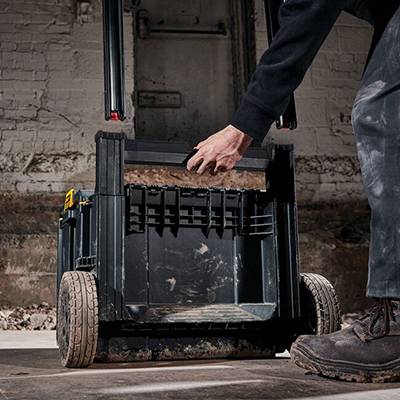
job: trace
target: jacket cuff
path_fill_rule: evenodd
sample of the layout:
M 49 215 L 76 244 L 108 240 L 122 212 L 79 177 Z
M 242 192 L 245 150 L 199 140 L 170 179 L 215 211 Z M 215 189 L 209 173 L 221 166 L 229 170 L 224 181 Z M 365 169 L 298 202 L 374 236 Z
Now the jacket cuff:
M 238 109 L 231 119 L 230 124 L 259 142 L 262 143 L 268 132 L 273 122 L 277 120 L 278 118 L 270 114 L 265 110 L 257 105 L 245 99 L 243 99 Z

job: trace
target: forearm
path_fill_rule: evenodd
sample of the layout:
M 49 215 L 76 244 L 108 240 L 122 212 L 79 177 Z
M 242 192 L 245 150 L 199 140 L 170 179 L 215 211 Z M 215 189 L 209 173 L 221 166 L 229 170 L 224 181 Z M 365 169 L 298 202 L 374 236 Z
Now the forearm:
M 281 25 L 268 50 L 263 54 L 244 96 L 241 104 L 231 121 L 232 125 L 251 136 L 258 141 L 262 142 L 273 122 L 283 114 L 290 100 L 290 96 L 303 80 L 306 72 L 346 4 L 346 0 L 288 0 L 280 6 L 278 18 Z

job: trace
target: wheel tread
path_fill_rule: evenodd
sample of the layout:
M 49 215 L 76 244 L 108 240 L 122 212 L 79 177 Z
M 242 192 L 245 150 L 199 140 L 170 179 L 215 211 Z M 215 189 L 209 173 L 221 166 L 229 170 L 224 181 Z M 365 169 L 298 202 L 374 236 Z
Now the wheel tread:
M 318 323 L 316 334 L 320 335 L 334 332 L 340 329 L 341 325 L 340 305 L 335 291 L 331 283 L 324 277 L 318 274 L 310 273 L 305 273 L 301 275 L 302 281 L 306 288 L 310 291 L 315 302 Z
M 96 283 L 93 275 L 88 272 L 78 271 L 65 272 L 62 278 L 60 286 L 59 305 L 61 301 L 61 295 L 63 291 L 68 291 L 69 296 L 70 318 L 70 328 L 68 348 L 65 357 L 62 356 L 61 347 L 62 343 L 59 342 L 61 360 L 64 366 L 74 368 L 80 368 L 89 366 L 93 361 L 96 352 L 98 333 L 98 303 Z M 57 330 L 60 318 L 65 318 L 59 307 L 58 314 Z M 59 341 L 61 336 L 58 332 Z

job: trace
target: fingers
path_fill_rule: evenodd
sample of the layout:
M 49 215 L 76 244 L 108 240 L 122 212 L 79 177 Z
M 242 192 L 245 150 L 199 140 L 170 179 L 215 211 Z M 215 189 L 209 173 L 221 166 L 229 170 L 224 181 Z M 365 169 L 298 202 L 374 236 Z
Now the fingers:
M 199 166 L 197 170 L 197 174 L 201 175 L 205 172 L 207 168 L 214 167 L 212 160 L 206 159 L 204 159 L 200 166 Z
M 201 151 L 198 151 L 195 155 L 191 157 L 187 164 L 187 169 L 190 171 L 196 170 L 196 169 L 201 161 L 203 160 L 203 157 Z M 202 147 L 205 141 L 202 141 L 198 143 L 193 149 L 198 150 Z
M 214 176 L 220 173 L 224 173 L 230 170 L 230 169 L 220 166 L 218 167 L 214 167 L 212 171 L 210 171 L 210 174 Z
M 228 162 L 224 161 L 220 161 L 216 162 L 212 169 L 210 169 L 210 175 L 212 175 L 214 176 L 221 172 L 224 173 L 229 171 L 233 169 L 236 163 Z
M 215 163 L 210 163 L 209 166 L 209 173 L 211 176 L 215 176 L 219 173 L 219 169 L 216 167 L 216 163 L 214 162 Z
M 191 158 L 188 162 L 187 165 L 187 169 L 190 171 L 196 171 L 198 175 L 202 175 L 207 169 L 210 169 L 210 175 L 213 170 L 214 170 L 215 166 L 215 161 L 208 159 L 203 158 L 203 156 L 197 154 Z
M 209 175 L 215 176 L 217 175 L 222 171 L 219 169 L 212 168 L 213 169 L 210 169 L 209 173 L 211 174 Z
M 208 168 L 210 175 L 216 175 L 220 172 L 225 172 L 230 170 L 235 166 L 236 162 L 240 160 L 241 156 L 234 141 L 227 142 L 225 135 L 221 136 L 221 131 L 198 143 L 194 148 L 197 152 L 193 156 L 187 163 L 187 169 L 190 171 L 195 171 L 201 176 Z
M 197 169 L 202 161 L 203 161 L 203 157 L 197 153 L 197 154 L 192 157 L 188 162 L 187 164 L 187 168 L 189 171 L 193 171 Z
M 191 158 L 186 166 L 189 171 L 196 171 L 198 175 L 202 175 L 208 168 L 210 175 L 214 176 L 221 172 L 226 172 L 234 168 L 235 163 L 227 163 L 223 161 L 216 161 L 211 158 L 204 158 L 200 155 L 197 154 Z
M 214 176 L 218 175 L 218 174 L 221 170 L 221 166 L 218 162 L 214 162 L 212 166 L 209 171 L 210 175 Z

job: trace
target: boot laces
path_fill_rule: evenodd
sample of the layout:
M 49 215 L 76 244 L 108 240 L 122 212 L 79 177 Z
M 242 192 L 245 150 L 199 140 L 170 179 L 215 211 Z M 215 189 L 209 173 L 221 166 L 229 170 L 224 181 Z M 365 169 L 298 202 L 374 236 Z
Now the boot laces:
M 390 320 L 395 321 L 395 317 L 393 309 L 393 302 L 389 299 L 376 299 L 374 305 L 370 311 L 361 318 L 361 320 L 365 319 L 369 319 L 369 322 L 366 321 L 366 326 L 368 334 L 373 338 L 377 339 L 381 338 L 385 336 L 389 333 L 390 327 Z M 384 319 L 378 331 L 374 332 L 373 328 L 374 328 L 380 318 L 381 317 Z

